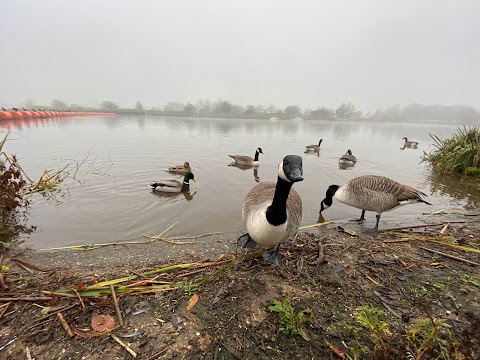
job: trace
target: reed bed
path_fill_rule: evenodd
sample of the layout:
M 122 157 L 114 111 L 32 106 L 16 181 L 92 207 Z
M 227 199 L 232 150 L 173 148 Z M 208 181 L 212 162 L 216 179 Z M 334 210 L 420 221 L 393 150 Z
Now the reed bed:
M 474 176 L 480 176 L 480 126 L 463 126 L 463 128 L 458 128 L 457 132 L 451 137 L 447 139 L 440 139 L 438 136 L 431 134 L 430 135 L 434 142 L 432 144 L 434 148 L 430 153 L 425 152 L 421 161 L 429 162 L 435 170 L 442 174 L 458 174 Z

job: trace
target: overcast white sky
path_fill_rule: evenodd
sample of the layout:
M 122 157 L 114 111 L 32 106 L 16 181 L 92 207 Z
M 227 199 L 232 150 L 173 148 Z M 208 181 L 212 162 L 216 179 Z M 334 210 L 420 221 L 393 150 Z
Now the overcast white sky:
M 333 1 L 224 1 L 159 1 L 88 0 L 76 1 L 54 0 L 0 0 L 0 104 L 6 106 L 19 105 L 29 98 L 38 103 L 50 104 L 52 99 L 57 98 L 69 103 L 94 104 L 109 100 L 133 107 L 138 99 L 147 108 L 172 101 L 193 102 L 201 98 L 215 100 L 219 97 L 241 105 L 256 104 L 285 106 L 297 104 L 304 108 L 322 106 L 337 107 L 342 101 L 351 101 L 363 110 L 414 102 L 429 104 L 464 104 L 480 108 L 480 1 L 405 0 Z

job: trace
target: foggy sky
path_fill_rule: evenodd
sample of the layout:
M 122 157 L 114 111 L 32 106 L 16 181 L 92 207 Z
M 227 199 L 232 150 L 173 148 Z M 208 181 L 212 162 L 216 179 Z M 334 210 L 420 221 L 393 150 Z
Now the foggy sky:
M 104 100 L 116 101 L 122 107 L 133 107 L 138 99 L 147 108 L 172 101 L 195 102 L 200 98 L 214 100 L 221 98 L 243 105 L 256 104 L 285 106 L 299 104 L 302 108 L 322 106 L 337 107 L 342 101 L 349 101 L 366 110 L 397 104 L 417 102 L 425 104 L 462 104 L 480 107 L 480 1 L 403 0 L 399 1 L 224 1 L 160 1 L 86 0 L 78 1 L 52 0 L 0 0 L 0 105 L 11 106 L 32 98 L 36 103 L 49 104 L 56 97 L 68 103 L 97 105 Z

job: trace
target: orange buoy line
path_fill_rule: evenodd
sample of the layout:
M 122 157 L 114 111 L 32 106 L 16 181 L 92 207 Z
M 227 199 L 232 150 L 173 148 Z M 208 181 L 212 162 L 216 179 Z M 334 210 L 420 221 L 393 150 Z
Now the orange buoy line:
M 24 109 L 19 111 L 16 107 L 11 110 L 1 109 L 4 111 L 0 111 L 0 120 L 20 119 L 41 118 L 61 117 L 72 116 L 105 115 L 116 115 L 115 113 L 109 112 L 87 111 L 66 111 L 48 110 L 50 111 L 42 110 L 34 110 L 36 109 L 28 110 Z

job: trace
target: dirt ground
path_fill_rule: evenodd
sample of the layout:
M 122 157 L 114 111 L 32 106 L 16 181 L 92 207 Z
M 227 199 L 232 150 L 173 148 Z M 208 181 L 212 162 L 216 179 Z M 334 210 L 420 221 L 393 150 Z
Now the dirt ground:
M 357 225 L 335 224 L 306 230 L 281 247 L 284 265 L 282 269 L 264 263 L 258 250 L 235 249 L 235 235 L 197 239 L 205 248 L 206 252 L 192 252 L 187 246 L 157 242 L 145 245 L 118 246 L 85 251 L 23 252 L 3 258 L 3 280 L 8 288 L 0 292 L 0 359 L 133 359 L 135 354 L 137 359 L 402 359 L 480 359 L 480 224 L 478 216 L 462 217 L 458 222 L 431 217 L 427 226 L 384 232 L 374 238 L 362 233 Z M 91 326 L 92 315 L 109 315 L 120 322 L 110 293 L 80 298 L 72 291 L 66 296 L 61 290 L 74 289 L 79 294 L 90 285 L 125 276 L 137 276 L 115 287 L 139 285 L 138 292 L 117 295 L 119 308 L 124 324 L 108 332 L 95 332 Z M 273 301 L 289 298 L 296 311 L 311 309 L 311 321 L 302 325 L 310 340 L 306 341 L 302 336 L 282 333 L 278 313 L 269 309 Z M 370 321 L 371 328 L 359 321 L 360 306 L 382 309 L 378 322 Z M 430 325 L 431 333 L 422 335 L 417 327 L 416 338 L 405 336 L 421 320 Z M 149 291 L 161 281 L 184 284 L 165 291 Z M 145 273 L 168 265 L 189 263 L 185 267 L 149 275 Z M 73 333 L 71 338 L 59 321 L 59 312 Z M 170 255 L 158 260 L 163 248 L 171 248 Z M 201 279 L 206 280 L 198 289 L 187 285 L 197 283 Z M 465 248 L 452 247 L 445 244 L 454 244 Z

